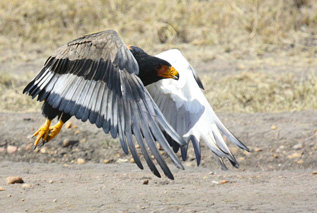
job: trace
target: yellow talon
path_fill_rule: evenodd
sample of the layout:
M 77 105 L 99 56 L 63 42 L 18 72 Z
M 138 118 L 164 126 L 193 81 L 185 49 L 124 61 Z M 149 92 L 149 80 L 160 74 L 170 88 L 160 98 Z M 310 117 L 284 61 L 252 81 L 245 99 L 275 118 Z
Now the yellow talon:
M 33 135 L 33 137 L 37 136 L 37 137 L 34 143 L 35 148 L 36 148 L 41 138 L 44 140 L 42 141 L 46 141 L 47 137 L 49 133 L 50 129 L 51 120 L 47 119 L 44 125 L 41 126 L 38 131 L 36 131 Z
M 58 136 L 58 132 L 59 133 L 61 129 L 64 124 L 64 122 L 60 120 L 59 121 L 56 125 L 55 125 L 49 128 L 49 132 L 48 139 L 49 140 L 53 139 L 57 134 Z

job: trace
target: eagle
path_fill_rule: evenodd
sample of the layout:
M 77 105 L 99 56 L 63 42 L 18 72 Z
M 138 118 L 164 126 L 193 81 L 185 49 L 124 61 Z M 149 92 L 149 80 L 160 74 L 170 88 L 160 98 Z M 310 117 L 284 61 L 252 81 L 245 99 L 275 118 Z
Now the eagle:
M 158 149 L 158 143 L 177 167 L 185 169 L 176 154 L 180 149 L 182 159 L 186 161 L 188 144 L 192 142 L 198 166 L 201 160 L 200 140 L 204 141 L 211 150 L 222 169 L 226 169 L 224 159 L 228 159 L 234 167 L 239 167 L 238 163 L 228 148 L 223 138 L 222 134 L 242 149 L 249 151 L 250 150 L 227 129 L 215 114 L 202 92 L 203 86 L 202 82 L 193 68 L 179 50 L 174 49 L 163 52 L 155 56 L 151 56 L 139 47 L 126 45 L 114 30 L 107 30 L 78 38 L 58 48 L 46 61 L 43 67 L 22 92 L 43 103 L 41 112 L 47 121 L 32 135 L 37 138 L 34 143 L 35 149 L 41 141 L 42 145 L 56 137 L 64 124 L 73 116 L 84 122 L 88 120 L 106 133 L 110 133 L 113 138 L 118 137 L 123 150 L 127 155 L 130 151 L 134 161 L 140 169 L 144 169 L 136 147 L 137 143 L 149 168 L 157 177 L 161 177 L 156 165 L 151 158 L 152 154 L 168 179 L 174 179 L 173 175 Z M 58 121 L 55 125 L 51 125 L 52 120 L 57 117 Z

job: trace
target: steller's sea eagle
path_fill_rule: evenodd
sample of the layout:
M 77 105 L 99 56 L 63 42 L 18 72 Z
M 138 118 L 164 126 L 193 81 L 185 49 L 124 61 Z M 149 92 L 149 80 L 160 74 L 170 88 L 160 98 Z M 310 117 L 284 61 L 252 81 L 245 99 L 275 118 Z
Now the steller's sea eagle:
M 42 113 L 46 118 L 46 122 L 32 135 L 37 137 L 34 143 L 36 148 L 41 139 L 43 144 L 54 138 L 60 131 L 64 123 L 73 116 L 84 122 L 88 120 L 106 133 L 110 133 L 113 138 L 119 137 L 122 149 L 126 154 L 130 151 L 135 162 L 139 168 L 144 169 L 135 147 L 134 136 L 149 167 L 156 176 L 161 177 L 148 152 L 148 147 L 167 178 L 174 179 L 173 175 L 158 150 L 156 143 L 157 141 L 177 167 L 183 169 L 182 165 L 175 153 L 180 149 L 183 160 L 186 160 L 188 143 L 192 142 L 197 160 L 198 166 L 201 158 L 200 139 L 206 143 L 224 170 L 226 168 L 223 159 L 227 157 L 234 167 L 238 167 L 238 163 L 228 148 L 221 134 L 223 134 L 241 148 L 248 151 L 248 148 L 231 133 L 226 128 L 215 114 L 202 92 L 203 84 L 195 71 L 179 50 L 169 50 L 154 56 L 149 55 L 139 47 L 127 46 L 114 30 L 107 30 L 78 38 L 57 49 L 47 60 L 41 70 L 22 92 L 44 102 L 42 108 Z M 51 126 L 51 122 L 57 116 L 59 121 L 56 125 Z

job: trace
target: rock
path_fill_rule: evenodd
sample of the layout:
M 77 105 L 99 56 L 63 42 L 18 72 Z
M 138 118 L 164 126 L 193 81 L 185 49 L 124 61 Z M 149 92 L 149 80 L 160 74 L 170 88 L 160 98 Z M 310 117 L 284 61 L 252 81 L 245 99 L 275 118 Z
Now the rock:
M 303 144 L 297 144 L 292 147 L 292 148 L 296 150 L 302 149 L 303 148 Z
M 53 202 L 57 202 L 57 199 L 54 199 Z
M 46 146 L 44 146 L 40 149 L 40 153 L 44 154 L 47 153 L 48 149 Z
M 159 144 L 157 145 L 159 150 L 163 150 L 162 146 Z
M 150 180 L 146 179 L 144 181 L 143 179 L 143 184 L 146 185 L 148 185 L 149 181 Z
M 131 158 L 130 161 L 131 163 L 135 163 L 135 162 L 133 158 Z
M 20 183 L 24 183 L 23 179 L 20 177 L 7 177 L 7 183 L 10 184 Z
M 118 160 L 117 158 L 117 163 L 124 163 L 128 161 L 128 159 L 124 159 L 120 158 Z
M 278 154 L 275 153 L 273 156 L 274 158 L 278 158 L 279 157 Z
M 86 163 L 85 159 L 81 158 L 78 158 L 77 160 L 77 164 L 80 165 L 85 164 Z
M 313 171 L 312 174 L 316 175 L 317 173 L 317 171 Z
M 24 202 L 26 200 L 22 198 L 21 201 Z
M 228 180 L 223 180 L 218 183 L 219 184 L 223 184 L 228 183 Z
M 106 159 L 107 160 L 104 160 L 105 165 L 106 164 L 110 163 L 110 160 Z
M 77 135 L 81 132 L 78 130 L 77 130 L 73 133 L 76 135 Z
M 7 152 L 10 154 L 11 154 L 17 151 L 18 147 L 16 146 L 9 145 L 7 148 Z
M 70 121 L 66 123 L 65 126 L 66 129 L 70 129 L 72 126 L 72 122 Z
M 255 152 L 259 152 L 264 151 L 260 148 L 255 148 L 254 150 Z
M 32 149 L 33 145 L 34 144 L 31 143 L 27 144 L 27 146 L 25 148 L 26 151 L 28 151 Z
M 302 154 L 300 153 L 294 153 L 288 156 L 289 159 L 295 158 L 298 158 L 302 156 Z
M 49 182 L 51 185 L 54 181 L 53 180 L 49 180 Z
M 0 191 L 4 191 L 4 188 L 0 186 Z
M 273 130 L 277 129 L 278 128 L 274 125 L 272 125 L 271 128 Z
M 66 139 L 63 140 L 63 142 L 62 146 L 64 147 L 68 147 L 70 144 L 70 140 L 66 138 Z
M 31 188 L 31 185 L 29 184 L 24 183 L 23 185 L 22 183 L 22 188 L 24 189 Z

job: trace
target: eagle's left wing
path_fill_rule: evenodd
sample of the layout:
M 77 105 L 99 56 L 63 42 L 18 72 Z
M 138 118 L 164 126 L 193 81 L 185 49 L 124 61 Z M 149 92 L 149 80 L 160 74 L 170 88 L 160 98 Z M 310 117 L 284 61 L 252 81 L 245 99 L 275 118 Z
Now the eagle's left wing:
M 200 164 L 200 158 L 201 154 L 199 141 L 202 139 L 212 151 L 224 170 L 226 167 L 223 162 L 223 158 L 228 158 L 231 163 L 236 167 L 238 167 L 238 163 L 228 148 L 221 134 L 221 133 L 228 137 L 231 141 L 244 150 L 248 150 L 248 148 L 231 133 L 223 124 L 214 112 L 201 90 L 203 86 L 198 76 L 193 68 L 179 50 L 173 49 L 161 53 L 155 56 L 167 60 L 174 67 L 178 70 L 180 77 L 178 81 L 176 81 L 165 79 L 150 85 L 146 87 L 156 103 L 170 124 L 187 142 L 192 141 L 198 165 Z M 170 138 L 167 136 L 172 147 L 176 153 L 180 147 L 180 146 Z M 181 147 L 182 157 L 183 157 L 184 161 L 187 157 L 187 147 Z

